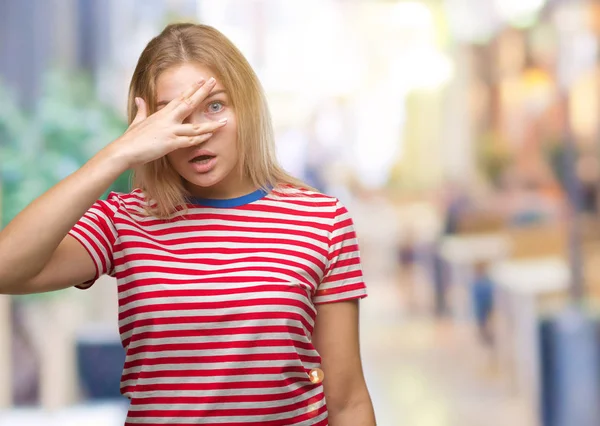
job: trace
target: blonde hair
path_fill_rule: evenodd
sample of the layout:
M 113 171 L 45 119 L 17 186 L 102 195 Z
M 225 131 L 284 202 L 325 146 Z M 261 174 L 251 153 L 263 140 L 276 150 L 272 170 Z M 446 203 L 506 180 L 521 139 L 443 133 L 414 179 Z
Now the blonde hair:
M 270 114 L 262 87 L 255 73 L 241 52 L 219 31 L 209 26 L 184 23 L 169 25 L 156 37 L 149 42 L 140 57 L 130 84 L 128 104 L 128 119 L 131 124 L 137 112 L 135 97 L 141 97 L 147 102 L 149 114 L 156 112 L 156 82 L 161 73 L 172 67 L 186 63 L 198 63 L 211 69 L 228 93 L 236 115 L 238 148 L 240 153 L 239 166 L 243 176 L 249 177 L 255 186 L 264 190 L 284 185 L 308 188 L 304 183 L 285 172 L 276 159 L 274 137 Z M 142 190 L 148 200 L 152 200 L 152 205 L 147 207 L 148 213 L 164 219 L 185 206 L 188 191 L 184 188 L 182 178 L 164 157 L 135 168 L 133 175 L 133 186 Z

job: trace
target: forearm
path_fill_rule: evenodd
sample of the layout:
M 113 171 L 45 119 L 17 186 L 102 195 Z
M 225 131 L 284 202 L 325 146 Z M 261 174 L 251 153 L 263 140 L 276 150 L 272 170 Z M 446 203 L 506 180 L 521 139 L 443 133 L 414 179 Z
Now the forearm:
M 339 407 L 336 409 L 329 409 L 329 426 L 376 426 L 376 421 L 372 403 L 367 393 L 367 395 L 353 401 L 350 401 L 344 405 Z
M 32 278 L 43 269 L 57 247 L 69 231 L 98 198 L 107 190 L 117 177 L 127 169 L 126 163 L 119 158 L 112 148 L 107 147 L 96 155 L 81 168 L 57 184 L 35 200 L 14 218 L 0 234 L 0 293 L 19 282 Z

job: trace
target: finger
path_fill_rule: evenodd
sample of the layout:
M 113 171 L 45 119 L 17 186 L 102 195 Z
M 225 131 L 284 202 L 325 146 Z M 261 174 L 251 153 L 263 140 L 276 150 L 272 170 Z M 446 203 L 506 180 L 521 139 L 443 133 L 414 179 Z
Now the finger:
M 209 132 L 213 132 L 218 129 L 226 125 L 228 119 L 224 119 L 200 124 L 186 124 L 176 125 L 176 126 L 173 132 L 175 135 L 182 136 L 195 136 L 203 134 Z
M 188 117 L 208 95 L 214 87 L 216 83 L 216 81 L 212 76 L 207 82 L 200 87 L 189 97 L 184 101 L 179 103 L 174 109 L 175 115 L 177 120 L 181 121 Z
M 135 98 L 135 102 L 137 109 L 137 111 L 135 116 L 131 124 L 132 125 L 139 123 L 147 118 L 147 107 L 145 102 L 141 97 L 137 97 Z
M 164 110 L 170 111 L 173 110 L 182 103 L 189 102 L 190 97 L 200 88 L 205 84 L 205 79 L 201 79 L 192 85 L 186 90 L 186 91 L 182 93 L 180 97 L 174 99 L 165 106 Z
M 188 147 L 196 145 L 205 142 L 214 135 L 211 133 L 206 133 L 196 136 L 178 136 L 175 140 L 175 149 Z

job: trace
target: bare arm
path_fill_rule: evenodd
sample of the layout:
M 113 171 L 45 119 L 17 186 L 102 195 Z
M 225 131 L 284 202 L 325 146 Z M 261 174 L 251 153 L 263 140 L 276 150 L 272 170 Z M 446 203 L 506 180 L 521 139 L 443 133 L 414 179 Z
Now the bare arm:
M 25 208 L 0 234 L 0 294 L 21 294 L 56 290 L 85 282 L 94 277 L 95 267 L 85 249 L 67 233 L 92 205 L 110 186 L 118 176 L 130 167 L 157 159 L 176 149 L 192 146 L 207 141 L 212 132 L 226 123 L 220 122 L 200 125 L 182 124 L 184 120 L 208 94 L 215 85 L 201 82 L 194 86 L 180 98 L 172 101 L 160 111 L 148 117 L 145 104 L 141 100 L 137 116 L 125 134 L 102 150 L 80 169 L 56 185 Z
M 18 215 L 0 234 L 0 293 L 17 294 L 31 292 L 25 284 L 40 274 L 61 243 L 61 250 L 57 257 L 65 257 L 65 261 L 60 263 L 67 267 L 75 277 L 92 278 L 95 272 L 95 268 L 85 249 L 70 237 L 62 244 L 68 232 L 91 206 L 109 187 L 112 183 L 127 167 L 123 160 L 118 158 L 109 148 L 94 157 L 80 169 L 56 185 L 33 202 Z M 64 287 L 59 284 L 38 291 L 56 290 Z M 73 262 L 68 262 L 69 254 L 74 254 Z M 66 286 L 82 283 L 71 283 L 65 283 Z
M 334 426 L 376 426 L 372 404 L 363 374 L 359 345 L 359 328 L 358 301 L 345 301 L 334 303 L 317 305 L 317 317 L 315 329 L 313 335 L 313 342 L 322 359 L 322 364 L 325 375 L 323 383 L 329 414 L 329 425 Z

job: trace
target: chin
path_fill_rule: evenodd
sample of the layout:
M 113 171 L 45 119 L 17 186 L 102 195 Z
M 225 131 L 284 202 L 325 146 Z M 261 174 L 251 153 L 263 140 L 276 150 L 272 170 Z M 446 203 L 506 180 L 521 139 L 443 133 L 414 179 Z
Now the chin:
M 188 177 L 184 177 L 189 185 L 204 188 L 209 188 L 214 186 L 218 184 L 223 180 L 224 176 L 190 176 Z
M 200 191 L 198 192 L 204 192 L 204 190 L 214 189 L 218 186 L 222 186 L 230 175 L 233 170 L 231 170 L 227 167 L 223 167 L 223 164 L 217 164 L 215 167 L 208 171 L 203 173 L 198 172 L 198 170 L 191 168 L 186 164 L 184 167 L 180 167 L 178 171 L 185 183 L 186 189 L 193 194 L 195 189 Z

